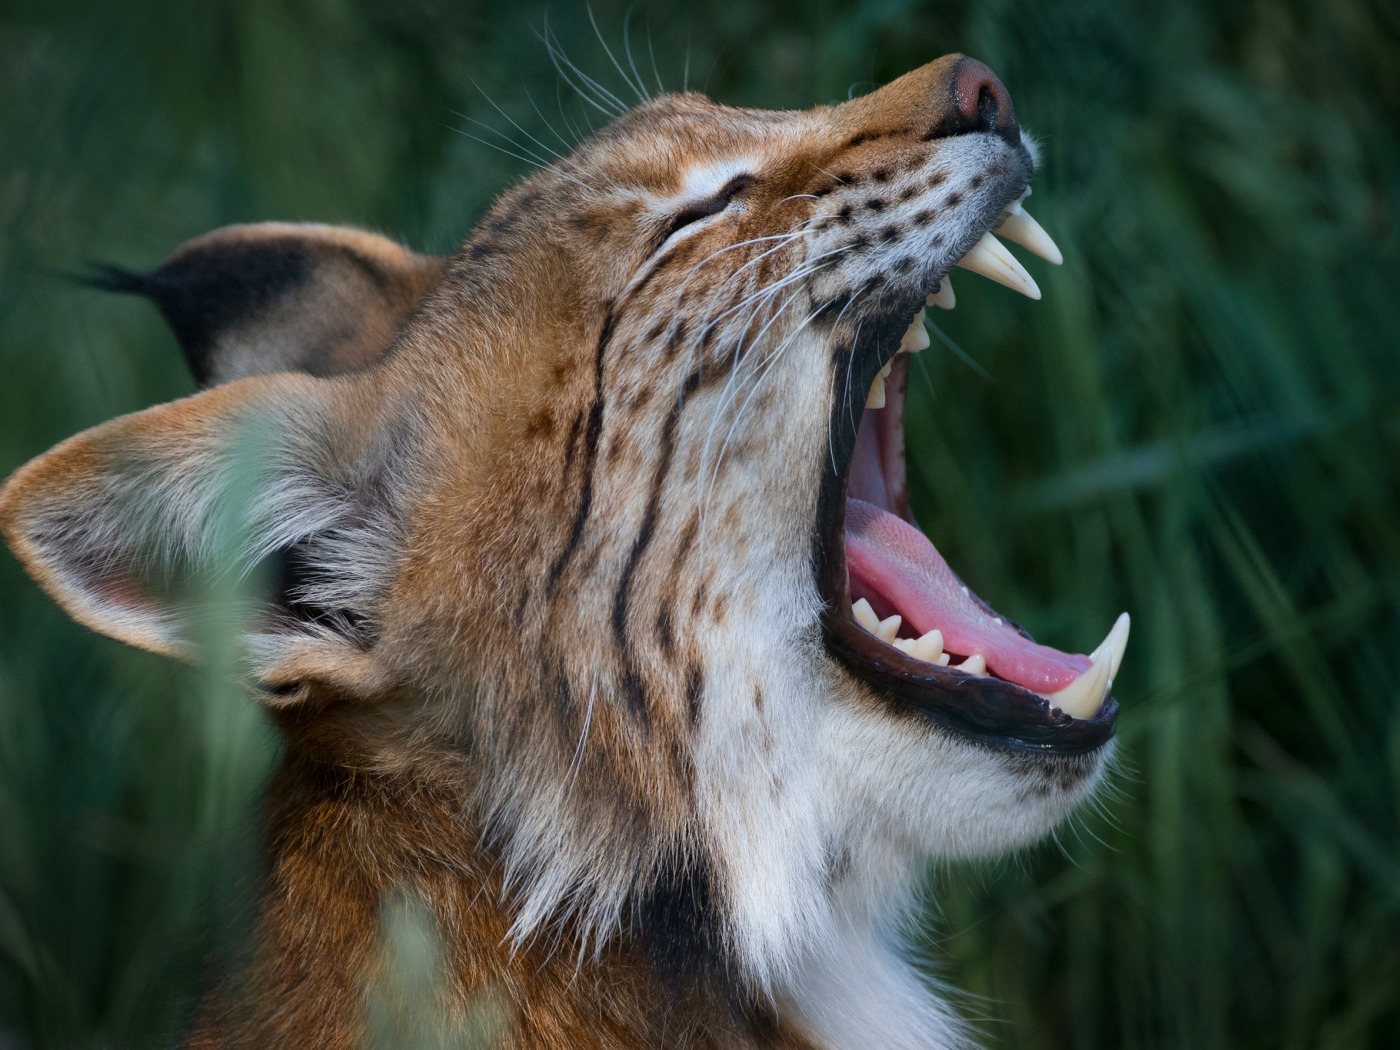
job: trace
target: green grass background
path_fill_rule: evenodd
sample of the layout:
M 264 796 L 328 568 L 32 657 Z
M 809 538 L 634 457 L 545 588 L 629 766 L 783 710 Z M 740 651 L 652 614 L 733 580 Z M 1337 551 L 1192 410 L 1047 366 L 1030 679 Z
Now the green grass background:
M 915 384 L 908 427 L 916 508 L 944 551 L 981 593 L 1054 645 L 1089 648 L 1124 607 L 1134 614 L 1133 642 L 1118 685 L 1123 768 L 1104 804 L 1044 847 L 1003 863 L 939 870 L 926 934 L 931 956 L 995 1047 L 1393 1047 L 1400 1038 L 1400 483 L 1400 141 L 1400 17 L 1394 4 L 1364 0 L 1036 0 L 692 2 L 634 8 L 630 29 L 641 67 L 675 87 L 684 77 L 723 101 L 777 108 L 841 99 L 952 49 L 973 53 L 997 69 L 1044 149 L 1031 209 L 1066 250 L 1063 269 L 1029 263 L 1046 294 L 1039 304 L 967 277 Z M 173 341 L 149 306 L 76 288 L 58 276 L 92 258 L 148 267 L 180 241 L 224 223 L 272 218 L 362 223 L 432 251 L 448 251 L 524 164 L 468 137 L 508 126 L 475 85 L 536 134 L 558 109 L 558 80 L 535 33 L 546 17 L 578 64 L 620 92 L 581 5 L 485 4 L 478 0 L 130 0 L 124 3 L 7 0 L 0 9 L 0 474 L 81 428 L 190 390 Z M 6 555 L 0 556 L 0 1046 L 147 1046 L 181 1027 L 205 959 L 245 919 L 237 904 L 252 867 L 259 789 L 277 744 L 252 703 L 207 678 L 98 638 L 67 622 Z M 598 0 L 593 8 L 609 41 L 620 42 L 625 6 Z

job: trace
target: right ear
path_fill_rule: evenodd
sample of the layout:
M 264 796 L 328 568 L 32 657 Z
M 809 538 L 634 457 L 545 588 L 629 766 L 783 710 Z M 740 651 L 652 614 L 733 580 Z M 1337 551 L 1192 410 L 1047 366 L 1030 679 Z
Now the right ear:
M 203 388 L 249 376 L 296 370 L 324 377 L 359 370 L 373 364 L 386 352 L 410 314 L 443 274 L 447 260 L 418 254 L 382 236 L 349 227 L 272 222 L 224 227 L 185 243 L 153 272 L 138 273 L 96 264 L 89 283 L 108 290 L 140 294 L 152 300 L 172 328 L 196 382 Z
M 382 441 L 374 389 L 353 377 L 331 380 L 286 374 L 248 379 L 124 417 L 79 434 L 17 470 L 0 490 L 0 532 L 32 576 L 76 621 L 127 644 L 176 657 L 197 658 L 198 584 L 228 573 L 247 574 L 260 564 L 273 566 L 242 646 L 252 677 L 284 701 L 327 687 L 339 696 L 372 698 L 393 685 L 375 653 L 377 611 L 391 583 L 401 545 L 392 442 Z

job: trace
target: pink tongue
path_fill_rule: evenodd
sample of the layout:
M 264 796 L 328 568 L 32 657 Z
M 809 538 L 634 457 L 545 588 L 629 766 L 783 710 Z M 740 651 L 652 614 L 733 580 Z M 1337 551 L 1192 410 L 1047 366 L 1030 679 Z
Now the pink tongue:
M 862 500 L 849 498 L 846 505 L 846 548 L 852 601 L 865 597 L 882 617 L 899 612 L 907 628 L 901 633 L 916 636 L 936 628 L 942 631 L 945 649 L 957 655 L 983 654 L 990 670 L 1004 679 L 1045 695 L 1063 688 L 1091 665 L 1086 656 L 1068 654 L 1027 640 L 1006 624 L 998 622 L 974 601 L 931 542 L 918 529 L 898 517 Z

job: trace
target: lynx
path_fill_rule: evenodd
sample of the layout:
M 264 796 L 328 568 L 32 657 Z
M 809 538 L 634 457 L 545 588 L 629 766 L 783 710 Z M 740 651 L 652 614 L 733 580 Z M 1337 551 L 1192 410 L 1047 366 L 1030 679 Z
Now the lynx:
M 104 284 L 150 297 L 170 323 L 202 392 L 82 432 L 19 469 L 0 491 L 0 529 L 28 572 L 80 624 L 142 649 L 197 662 L 195 582 L 227 570 L 265 581 L 238 645 L 248 687 L 285 735 L 285 756 L 268 790 L 266 875 L 246 958 L 211 991 L 195 1018 L 190 1047 L 353 1047 L 366 1038 L 365 999 L 380 958 L 382 902 L 396 895 L 419 902 L 436 924 L 447 972 L 435 1006 L 449 1028 L 485 997 L 499 1007 L 498 1045 L 526 1048 L 929 1048 L 967 1043 L 953 1006 L 920 976 L 900 940 L 918 906 L 928 860 L 996 855 L 1041 838 L 1096 789 L 1111 751 L 1117 705 L 1109 694 L 1127 642 L 1126 615 L 1089 656 L 1044 647 L 968 589 L 914 522 L 906 491 L 903 421 L 908 360 L 926 346 L 924 307 L 955 305 L 948 272 L 957 265 L 1038 299 L 1035 282 L 993 232 L 1057 262 L 1059 250 L 1021 206 L 1037 159 L 1001 81 L 980 61 L 951 54 L 844 104 L 788 113 L 730 108 L 692 92 L 661 96 L 628 111 L 504 194 L 450 259 L 423 257 L 373 233 L 307 224 L 226 227 L 188 243 L 150 274 L 107 270 Z M 218 563 L 234 535 L 235 569 Z

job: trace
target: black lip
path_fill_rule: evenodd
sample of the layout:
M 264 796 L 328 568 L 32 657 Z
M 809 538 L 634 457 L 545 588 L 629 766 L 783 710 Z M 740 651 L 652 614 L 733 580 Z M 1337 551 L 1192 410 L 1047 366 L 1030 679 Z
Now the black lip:
M 821 621 L 827 650 L 858 678 L 869 684 L 898 714 L 914 716 L 983 745 L 1002 751 L 1069 756 L 1090 752 L 1104 745 L 1115 733 L 1118 704 L 1110 696 L 1093 719 L 1075 719 L 1054 707 L 1038 693 L 999 679 L 970 675 L 918 661 L 871 636 L 853 620 L 845 555 L 844 516 L 851 461 L 868 386 L 883 363 L 894 356 L 910 316 L 922 305 L 922 297 L 909 292 L 891 294 L 875 291 L 871 297 L 887 297 L 893 301 L 879 303 L 846 338 L 834 332 L 833 362 L 838 380 L 818 502 L 818 524 L 815 546 L 816 581 L 824 603 Z

